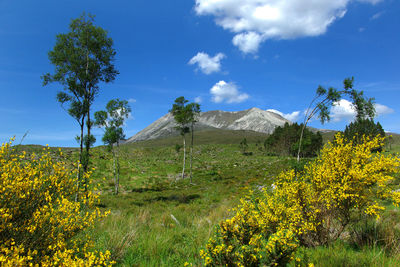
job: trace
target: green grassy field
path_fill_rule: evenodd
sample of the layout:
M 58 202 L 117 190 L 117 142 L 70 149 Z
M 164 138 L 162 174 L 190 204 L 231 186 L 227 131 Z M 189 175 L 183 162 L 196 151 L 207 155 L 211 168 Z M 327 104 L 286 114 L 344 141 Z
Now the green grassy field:
M 100 182 L 102 207 L 111 210 L 111 214 L 97 227 L 95 233 L 98 247 L 111 250 L 119 264 L 127 266 L 181 266 L 187 261 L 200 266 L 199 251 L 205 244 L 215 224 L 231 215 L 230 209 L 237 205 L 241 196 L 247 193 L 249 189 L 255 189 L 270 185 L 277 174 L 283 170 L 288 169 L 294 160 L 285 158 L 266 157 L 256 144 L 251 144 L 249 151 L 253 152 L 252 156 L 243 156 L 236 145 L 222 145 L 200 145 L 195 147 L 193 163 L 193 184 L 189 184 L 189 178 L 180 179 L 182 160 L 182 153 L 178 154 L 173 146 L 165 147 L 136 147 L 136 145 L 122 146 L 121 151 L 121 190 L 118 196 L 113 195 L 112 169 L 110 156 L 104 148 L 95 148 L 93 162 L 97 167 L 92 177 Z
M 199 252 L 205 245 L 214 227 L 218 222 L 231 216 L 233 208 L 239 203 L 240 198 L 252 190 L 257 194 L 264 186 L 268 191 L 278 173 L 296 166 L 296 159 L 266 156 L 263 150 L 264 135 L 247 132 L 238 133 L 226 131 L 223 135 L 215 135 L 211 138 L 209 131 L 197 134 L 193 160 L 193 184 L 189 184 L 189 176 L 182 180 L 180 176 L 182 165 L 182 150 L 178 153 L 175 149 L 175 144 L 181 144 L 181 139 L 177 137 L 124 145 L 120 149 L 120 195 L 113 195 L 114 188 L 111 153 L 103 145 L 92 150 L 93 181 L 98 184 L 101 201 L 99 205 L 102 209 L 111 211 L 110 215 L 98 224 L 90 233 L 94 238 L 96 247 L 101 250 L 110 250 L 113 258 L 119 266 L 182 266 L 186 261 L 196 266 L 202 265 Z M 399 266 L 400 257 L 388 252 L 385 244 L 374 243 L 359 247 L 349 244 L 345 240 L 326 247 L 303 249 L 302 253 L 317 266 Z M 400 228 L 400 219 L 399 210 L 388 203 L 389 208 L 385 216 L 391 220 L 387 224 L 391 229 Z M 238 144 L 245 136 L 249 143 L 248 151 L 253 155 L 242 155 Z M 66 148 L 64 160 L 77 160 L 77 149 Z M 397 134 L 393 139 L 389 153 L 398 152 L 400 147 L 400 139 Z M 43 147 L 31 146 L 24 146 L 17 149 L 39 152 Z M 373 236 L 377 234 L 376 226 L 372 231 Z M 303 164 L 313 159 L 302 159 Z M 187 175 L 189 164 L 187 160 Z M 392 232 L 395 238 L 397 232 Z

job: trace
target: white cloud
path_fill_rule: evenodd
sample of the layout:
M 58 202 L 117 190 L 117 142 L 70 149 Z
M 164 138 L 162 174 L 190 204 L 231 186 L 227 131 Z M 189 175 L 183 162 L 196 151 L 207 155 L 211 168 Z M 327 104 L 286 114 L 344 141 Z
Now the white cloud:
M 342 120 L 351 121 L 355 120 L 356 112 L 354 106 L 350 101 L 343 99 L 342 99 L 333 106 L 331 110 L 331 117 L 335 123 Z M 394 110 L 384 105 L 377 103 L 374 104 L 374 105 L 376 113 L 376 117 L 386 114 L 389 114 L 394 112 Z
M 365 30 L 365 28 L 364 27 L 360 27 L 359 30 L 359 32 L 364 32 Z
M 269 111 L 280 115 L 286 119 L 290 121 L 295 122 L 300 118 L 300 111 L 295 111 L 291 113 L 285 114 L 277 110 L 273 109 L 269 109 L 266 111 Z
M 380 11 L 382 12 L 379 12 L 373 15 L 370 19 L 371 20 L 375 20 L 381 17 L 384 13 L 384 11 Z
M 347 5 L 354 0 L 250 0 L 196 0 L 195 10 L 198 15 L 211 15 L 215 17 L 216 24 L 234 33 L 233 44 L 239 48 L 243 53 L 256 53 L 261 43 L 269 39 L 290 39 L 309 36 L 317 36 L 325 33 L 330 25 L 336 20 L 345 16 Z M 357 0 L 360 2 L 375 4 L 383 0 Z
M 210 89 L 210 93 L 212 94 L 212 101 L 216 103 L 226 102 L 227 103 L 239 103 L 244 101 L 249 98 L 249 94 L 239 92 L 238 87 L 233 83 L 226 83 L 226 82 L 222 80 L 217 83 Z
M 214 72 L 219 72 L 221 68 L 221 63 L 220 61 L 226 56 L 222 53 L 217 53 L 214 57 L 210 57 L 207 53 L 201 52 L 197 53 L 193 58 L 189 59 L 191 60 L 187 63 L 191 65 L 198 64 L 198 69 L 199 69 L 205 74 L 210 74 Z
M 394 110 L 384 105 L 377 103 L 375 105 L 375 109 L 377 116 L 383 115 L 386 114 L 394 113 Z
M 255 53 L 258 51 L 260 43 L 263 41 L 263 37 L 259 34 L 255 32 L 245 32 L 247 33 L 242 33 L 235 35 L 232 41 L 234 45 L 238 47 L 242 52 L 247 53 Z
M 350 101 L 343 99 L 339 100 L 341 101 L 336 102 L 332 108 L 331 109 L 331 117 L 334 122 L 337 122 L 343 120 L 351 121 L 354 120 L 356 114 L 355 109 L 353 105 Z
M 195 97 L 194 101 L 195 103 L 199 103 L 199 105 L 202 101 L 202 97 L 198 96 L 199 97 Z
M 133 98 L 131 98 L 127 100 L 129 101 L 127 102 L 132 103 L 136 103 L 137 100 Z

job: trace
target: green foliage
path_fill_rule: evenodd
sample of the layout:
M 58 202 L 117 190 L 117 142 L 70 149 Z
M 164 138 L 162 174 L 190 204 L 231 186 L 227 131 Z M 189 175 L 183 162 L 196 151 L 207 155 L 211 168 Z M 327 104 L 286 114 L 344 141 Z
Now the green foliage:
M 310 104 L 306 112 L 304 119 L 302 130 L 300 136 L 297 154 L 297 159 L 299 162 L 300 154 L 302 149 L 303 133 L 306 127 L 308 122 L 317 114 L 322 124 L 326 122 L 330 121 L 330 108 L 338 103 L 341 99 L 344 94 L 350 97 L 354 106 L 356 111 L 356 115 L 357 119 L 373 118 L 375 114 L 374 102 L 373 98 L 366 99 L 363 94 L 363 91 L 358 91 L 353 88 L 354 82 L 354 77 L 350 78 L 346 78 L 343 82 L 344 90 L 340 91 L 332 87 L 327 90 L 320 85 L 316 91 L 316 95 Z
M 199 144 L 193 156 L 194 161 L 193 174 L 196 179 L 194 186 L 188 179 L 174 181 L 179 175 L 183 155 L 175 153 L 174 144 L 180 139 L 169 139 L 169 145 L 163 146 L 142 147 L 140 143 L 120 145 L 121 177 L 120 195 L 116 196 L 112 193 L 114 185 L 102 178 L 112 176 L 112 154 L 106 152 L 104 147 L 93 148 L 93 161 L 97 167 L 94 174 L 100 184 L 102 201 L 101 205 L 111 210 L 111 214 L 95 230 L 97 249 L 114 251 L 120 249 L 111 247 L 118 245 L 130 231 L 135 233 L 133 242 L 125 251 L 118 262 L 124 266 L 182 266 L 187 261 L 193 263 L 193 266 L 201 266 L 202 262 L 198 252 L 205 244 L 215 224 L 231 215 L 230 209 L 238 204 L 240 197 L 247 192 L 246 186 L 253 188 L 266 183 L 270 184 L 279 172 L 288 168 L 288 160 L 268 157 L 261 151 L 254 151 L 252 157 L 242 157 L 238 147 L 240 139 L 231 144 Z M 178 220 L 179 224 L 171 218 L 171 213 Z M 250 135 L 247 141 L 255 139 Z
M 109 101 L 106 107 L 106 111 L 98 111 L 94 114 L 96 126 L 104 128 L 105 132 L 102 140 L 105 144 L 111 146 L 114 144 L 118 144 L 121 139 L 125 138 L 122 127 L 125 121 L 129 116 L 131 112 L 131 108 L 126 100 L 113 99 Z
M 88 228 L 92 227 L 96 222 L 108 214 L 101 212 L 95 205 L 99 196 L 91 191 L 83 194 L 76 186 L 76 169 L 71 169 L 67 163 L 52 158 L 52 153 L 49 148 L 45 148 L 38 154 L 33 153 L 28 156 L 26 152 L 18 153 L 13 149 L 11 143 L 1 144 L 0 152 L 0 266 L 104 266 L 109 264 L 109 252 L 103 253 L 94 253 L 89 249 L 91 245 L 90 236 L 80 238 L 78 234 Z M 76 194 L 82 194 L 82 202 L 74 201 Z M 58 157 L 63 156 L 60 150 Z
M 400 259 L 398 255 L 391 257 L 385 251 L 378 247 L 368 247 L 356 248 L 344 241 L 339 240 L 327 246 L 320 246 L 312 248 L 302 248 L 300 249 L 302 253 L 299 257 L 302 261 L 291 263 L 289 267 L 302 266 L 307 266 L 307 262 L 316 264 L 310 266 L 327 267 L 337 266 L 344 267 L 357 267 L 361 266 L 366 267 L 379 267 L 377 266 L 397 267 Z
M 179 153 L 181 148 L 182 148 L 182 145 L 178 144 L 175 144 L 175 150 L 178 154 Z
M 191 139 L 191 143 L 190 166 L 190 179 L 192 182 L 192 157 L 193 149 L 194 129 L 194 125 L 197 121 L 197 117 L 200 112 L 200 105 L 197 103 L 191 103 L 187 104 L 189 101 L 182 96 L 177 98 L 176 98 L 171 110 L 168 111 L 173 115 L 177 126 L 175 127 L 180 133 L 183 138 L 183 151 L 184 155 L 183 159 L 182 178 L 183 179 L 185 175 L 186 153 L 186 133 L 192 132 Z
M 88 135 L 85 135 L 83 139 L 83 143 L 84 143 L 86 147 L 91 147 L 95 144 L 96 140 L 97 139 L 93 136 L 95 135 L 90 134 L 90 138 Z
M 99 111 L 95 113 L 95 125 L 99 127 L 103 127 L 105 131 L 102 140 L 108 146 L 109 150 L 113 153 L 114 167 L 115 194 L 118 194 L 119 186 L 119 177 L 120 169 L 119 162 L 118 151 L 115 154 L 114 148 L 114 144 L 116 144 L 118 149 L 120 140 L 124 138 L 125 136 L 123 132 L 122 126 L 125 120 L 129 117 L 131 110 L 130 106 L 128 105 L 128 101 L 124 100 L 114 99 L 115 100 L 110 100 L 106 106 L 106 111 Z
M 191 121 L 193 118 L 190 105 L 186 103 L 190 102 L 187 100 L 182 96 L 177 98 L 176 98 L 171 110 L 168 112 L 171 112 L 174 117 L 175 121 L 177 125 L 176 128 L 180 133 L 183 136 L 190 131 L 190 130 L 188 126 Z
M 400 255 L 400 230 L 398 226 L 398 223 L 400 219 L 400 215 L 396 210 L 386 211 L 380 220 L 374 220 L 370 218 L 361 217 L 355 224 L 351 225 L 349 233 L 350 235 L 350 244 L 355 245 L 356 248 L 371 247 L 377 247 L 381 248 L 389 255 Z
M 378 200 L 392 201 L 397 207 L 400 202 L 400 192 L 393 191 L 392 187 L 395 179 L 392 175 L 399 172 L 400 158 L 391 156 L 375 155 L 370 151 L 374 148 L 379 147 L 383 142 L 383 138 L 365 139 L 363 143 L 356 145 L 344 141 L 342 135 L 338 134 L 336 138 L 336 143 L 325 145 L 320 156 L 313 162 L 305 166 L 303 172 L 297 173 L 292 170 L 281 173 L 276 180 L 272 190 L 263 189 L 263 194 L 254 194 L 250 191 L 250 196 L 241 200 L 241 204 L 236 208 L 234 216 L 219 223 L 206 245 L 206 249 L 200 252 L 207 266 L 233 265 L 238 266 L 270 266 L 277 265 L 282 266 L 294 259 L 294 254 L 299 246 L 306 246 L 327 245 L 339 239 L 346 230 L 363 216 L 379 218 L 385 208 Z
M 327 90 L 323 87 L 321 85 L 317 88 L 315 97 L 311 103 L 309 108 L 307 111 L 305 120 L 308 121 L 317 114 L 321 122 L 322 123 L 330 121 L 330 116 L 329 107 L 334 105 L 345 95 L 350 97 L 355 108 L 356 112 L 357 119 L 373 118 L 375 114 L 375 110 L 373 104 L 375 99 L 371 98 L 366 99 L 364 96 L 363 91 L 357 91 L 354 87 L 354 77 L 350 78 L 346 78 L 343 82 L 344 90 L 340 91 L 332 87 Z M 312 105 L 316 102 L 315 106 Z
M 80 143 L 82 157 L 82 147 L 84 143 L 86 148 L 87 159 L 82 162 L 82 158 L 80 158 L 84 171 L 87 171 L 89 162 L 90 150 L 92 143 L 89 137 L 88 142 L 84 142 L 83 131 L 84 125 L 86 124 L 87 131 L 86 135 L 91 137 L 91 129 L 92 125 L 90 115 L 91 106 L 99 92 L 99 83 L 103 82 L 107 83 L 113 81 L 119 72 L 115 68 L 113 63 L 116 52 L 113 48 L 113 40 L 107 36 L 107 32 L 100 27 L 94 25 L 94 17 L 90 15 L 88 17 L 84 14 L 78 18 L 73 20 L 69 26 L 70 32 L 56 35 L 56 43 L 53 49 L 48 54 L 49 59 L 56 69 L 53 74 L 48 73 L 42 76 L 43 84 L 46 85 L 50 83 L 57 82 L 63 86 L 64 91 L 58 93 L 57 99 L 62 105 L 69 104 L 67 111 L 80 124 L 81 134 L 78 140 Z
M 186 261 L 196 266 L 202 266 L 203 262 L 198 251 L 204 247 L 217 223 L 234 215 L 230 209 L 238 205 L 239 199 L 249 192 L 245 187 L 253 189 L 255 194 L 261 194 L 260 188 L 271 192 L 271 183 L 276 184 L 276 177 L 282 171 L 287 170 L 294 164 L 295 159 L 271 157 L 256 149 L 252 157 L 242 157 L 237 145 L 245 136 L 250 147 L 259 139 L 265 140 L 266 135 L 242 131 L 201 131 L 195 133 L 198 145 L 192 159 L 198 163 L 193 166 L 193 173 L 196 178 L 196 185 L 190 184 L 188 180 L 173 181 L 181 169 L 182 155 L 175 153 L 174 145 L 182 140 L 180 136 L 163 139 L 120 145 L 121 176 L 120 195 L 114 196 L 114 183 L 103 178 L 113 176 L 112 154 L 103 146 L 93 148 L 91 161 L 96 168 L 92 176 L 93 182 L 99 185 L 101 202 L 97 205 L 102 209 L 111 210 L 111 215 L 97 225 L 89 233 L 93 238 L 96 248 L 101 251 L 110 250 L 112 259 L 117 261 L 117 266 L 183 266 Z M 395 254 L 387 254 L 378 247 L 355 248 L 351 245 L 333 246 L 319 246 L 315 248 L 305 248 L 310 261 L 317 266 L 357 266 L 370 262 L 370 266 L 398 266 L 399 256 Z M 390 230 L 398 227 L 399 218 L 392 215 L 400 213 L 391 206 L 391 211 L 382 215 L 380 219 L 387 227 L 382 224 L 381 229 L 387 231 L 385 244 L 390 244 Z M 77 149 L 62 148 L 64 161 L 76 162 L 79 153 Z M 39 147 L 22 145 L 18 150 L 41 151 Z M 397 149 L 400 139 L 394 134 L 393 147 Z M 390 224 L 385 223 L 387 216 L 393 216 Z M 178 220 L 179 224 L 171 218 L 171 214 Z M 162 186 L 157 180 L 166 182 Z M 291 266 L 298 266 L 295 261 Z
M 280 127 L 275 128 L 274 132 L 265 140 L 264 145 L 265 149 L 269 155 L 292 156 L 296 156 L 299 146 L 299 141 L 301 132 L 303 125 L 299 125 L 296 123 L 291 124 L 285 123 L 284 127 Z M 304 157 L 309 157 L 316 156 L 318 152 L 322 147 L 322 136 L 319 132 L 315 133 L 305 128 L 303 134 L 303 139 L 301 145 L 301 155 Z
M 344 137 L 349 140 L 353 140 L 353 143 L 358 144 L 362 143 L 363 137 L 364 136 L 366 136 L 372 138 L 377 136 L 378 135 L 382 136 L 380 137 L 385 137 L 385 133 L 380 123 L 379 122 L 375 123 L 373 119 L 369 119 L 369 118 L 364 119 L 360 118 L 361 119 L 357 119 L 353 122 L 346 126 L 344 133 Z M 381 151 L 383 147 L 381 147 L 377 150 Z

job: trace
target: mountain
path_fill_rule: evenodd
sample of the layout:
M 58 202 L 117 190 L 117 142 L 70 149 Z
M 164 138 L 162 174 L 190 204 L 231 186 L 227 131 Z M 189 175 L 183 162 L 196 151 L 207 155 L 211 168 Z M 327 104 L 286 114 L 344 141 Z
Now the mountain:
M 195 131 L 212 130 L 220 129 L 227 130 L 243 130 L 270 134 L 278 126 L 282 126 L 286 123 L 292 123 L 278 114 L 270 111 L 262 110 L 258 108 L 250 108 L 252 109 L 234 112 L 229 112 L 217 110 L 199 113 L 198 121 L 195 126 Z M 173 117 L 171 113 L 168 113 L 148 126 L 144 129 L 128 139 L 126 143 L 162 138 L 177 135 L 179 134 L 175 128 L 176 125 Z

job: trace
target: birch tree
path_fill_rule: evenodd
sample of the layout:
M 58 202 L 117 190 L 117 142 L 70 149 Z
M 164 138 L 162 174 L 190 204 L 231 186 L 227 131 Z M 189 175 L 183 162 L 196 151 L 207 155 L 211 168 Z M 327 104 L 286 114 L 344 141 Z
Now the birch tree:
M 316 91 L 316 95 L 310 104 L 306 111 L 304 119 L 303 125 L 300 136 L 297 156 L 297 160 L 299 163 L 302 142 L 304 131 L 306 127 L 308 122 L 317 114 L 320 121 L 323 124 L 330 121 L 330 107 L 337 105 L 343 96 L 348 96 L 351 100 L 356 116 L 356 120 L 371 118 L 375 117 L 374 98 L 368 98 L 364 97 L 363 91 L 357 91 L 354 87 L 354 77 L 346 78 L 343 82 L 343 90 L 339 91 L 331 86 L 328 90 L 321 86 L 318 87 Z
M 56 35 L 56 43 L 53 49 L 47 54 L 51 63 L 55 68 L 54 73 L 48 73 L 42 76 L 43 84 L 45 85 L 55 82 L 60 84 L 63 89 L 57 96 L 58 101 L 63 104 L 70 103 L 70 108 L 68 113 L 78 121 L 81 131 L 78 139 L 80 143 L 80 153 L 79 160 L 85 173 L 88 169 L 90 153 L 90 149 L 95 140 L 91 132 L 92 125 L 91 116 L 91 108 L 94 101 L 100 90 L 99 86 L 101 82 L 107 83 L 112 82 L 119 73 L 115 68 L 113 63 L 116 53 L 113 47 L 113 41 L 108 35 L 107 31 L 98 26 L 94 25 L 94 16 L 82 14 L 79 18 L 72 20 L 69 26 L 69 32 Z M 86 135 L 83 134 L 83 129 L 86 125 Z M 87 190 L 87 181 L 85 181 L 85 190 Z M 82 150 L 85 145 L 85 151 Z
M 111 150 L 113 157 L 113 171 L 115 190 L 115 194 L 117 195 L 119 191 L 120 163 L 119 165 L 119 149 L 120 141 L 125 138 L 125 135 L 122 127 L 126 119 L 130 116 L 131 110 L 130 106 L 128 105 L 128 101 L 124 100 L 115 99 L 109 101 L 106 107 L 106 111 L 98 111 L 94 114 L 95 120 L 95 125 L 99 127 L 104 128 L 104 134 L 102 140 L 109 148 Z
M 189 125 L 191 121 L 191 109 L 190 105 L 186 104 L 189 102 L 182 96 L 177 98 L 176 98 L 171 110 L 170 111 L 174 117 L 174 119 L 176 123 L 176 128 L 179 132 L 182 137 L 183 141 L 183 164 L 181 178 L 184 179 L 185 172 L 186 158 L 186 135 L 190 130 Z

